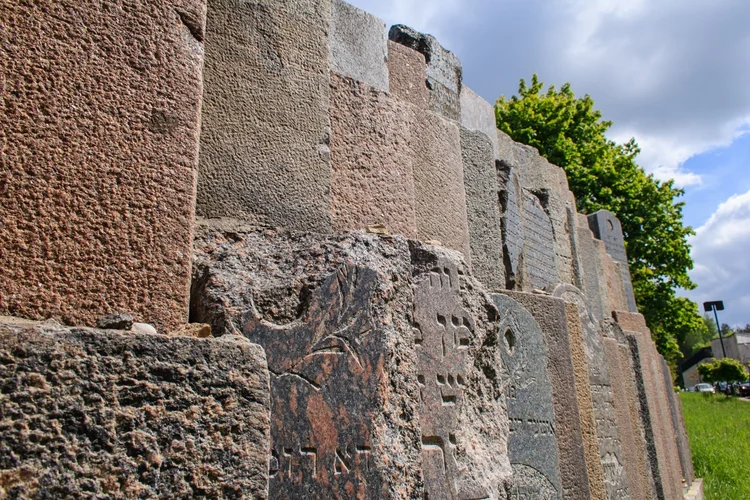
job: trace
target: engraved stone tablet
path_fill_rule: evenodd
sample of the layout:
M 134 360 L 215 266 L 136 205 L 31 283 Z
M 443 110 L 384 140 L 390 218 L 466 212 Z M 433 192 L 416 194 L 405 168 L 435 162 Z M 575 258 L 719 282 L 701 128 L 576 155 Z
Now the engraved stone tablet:
M 615 261 L 621 264 L 620 269 L 629 312 L 638 312 L 635 300 L 628 263 L 621 223 L 613 213 L 607 210 L 600 210 L 587 216 L 590 229 L 596 238 L 604 242 L 606 250 Z
M 577 306 L 583 334 L 583 345 L 587 363 L 589 381 L 596 424 L 597 437 L 608 499 L 624 499 L 629 497 L 620 441 L 618 436 L 616 415 L 612 390 L 603 341 L 598 322 L 591 312 L 586 299 L 582 292 L 572 285 L 560 284 L 551 288 L 553 295 Z
M 512 168 L 505 162 L 498 162 L 496 166 L 498 193 L 501 215 L 501 230 L 503 246 L 503 254 L 507 289 L 517 289 L 522 280 L 523 233 L 521 213 L 521 190 L 518 177 Z
M 554 234 L 552 223 L 539 197 L 532 193 L 524 191 L 523 196 L 523 223 L 524 245 L 524 261 L 528 283 L 523 289 L 542 289 L 548 285 L 557 282 L 557 277 L 555 249 L 553 244 Z
M 559 462 L 555 426 L 552 388 L 547 371 L 548 358 L 544 335 L 536 320 L 519 303 L 507 296 L 499 294 L 491 294 L 499 312 L 503 365 L 506 376 L 505 390 L 510 422 L 510 434 L 508 444 L 508 451 L 513 471 L 514 484 L 511 493 L 511 498 L 562 498 Z

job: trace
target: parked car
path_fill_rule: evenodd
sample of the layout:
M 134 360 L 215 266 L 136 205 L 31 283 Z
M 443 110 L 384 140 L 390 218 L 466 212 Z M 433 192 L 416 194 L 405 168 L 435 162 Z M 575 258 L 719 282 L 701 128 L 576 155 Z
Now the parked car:
M 695 390 L 698 392 L 707 393 L 715 393 L 715 391 L 714 387 L 707 383 L 700 383 L 695 386 Z
M 737 394 L 742 397 L 750 397 L 750 382 L 746 382 L 746 383 L 739 384 L 737 387 Z

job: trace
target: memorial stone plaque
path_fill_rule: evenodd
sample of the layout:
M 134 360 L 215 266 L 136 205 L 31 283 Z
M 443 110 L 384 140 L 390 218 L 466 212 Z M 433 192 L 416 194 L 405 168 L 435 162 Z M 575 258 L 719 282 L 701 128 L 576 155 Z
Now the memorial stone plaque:
M 552 223 L 539 197 L 532 193 L 524 191 L 523 196 L 523 223 L 524 245 L 524 263 L 529 284 L 524 283 L 524 289 L 542 289 L 552 283 L 557 282 L 556 257 L 554 245 L 550 243 L 554 241 L 554 233 Z
M 474 319 L 462 305 L 458 295 L 459 279 L 457 267 L 451 261 L 441 261 L 435 268 L 416 283 L 415 292 L 414 324 L 420 394 L 421 453 L 425 484 L 425 497 L 431 500 L 481 498 L 489 496 L 479 485 L 467 482 L 456 456 L 458 417 L 464 404 L 464 394 L 467 384 L 470 357 L 468 353 L 475 329 Z
M 367 498 L 382 496 L 381 478 L 371 459 L 372 443 L 372 421 L 378 417 L 375 413 L 378 385 L 383 379 L 383 337 L 375 330 L 370 309 L 370 298 L 377 281 L 376 271 L 346 264 L 318 288 L 302 321 L 290 328 L 271 324 L 257 318 L 254 312 L 248 312 L 243 323 L 243 332 L 248 339 L 263 346 L 266 351 L 271 375 L 272 413 L 271 429 L 272 445 L 269 472 L 269 494 L 271 498 L 301 498 L 310 494 L 324 494 L 345 499 L 355 494 Z
M 534 498 L 557 499 L 562 497 L 558 445 L 556 437 L 552 388 L 547 370 L 548 355 L 543 333 L 537 322 L 526 309 L 510 297 L 499 294 L 490 295 L 499 310 L 503 366 L 506 375 L 505 390 L 510 422 L 510 434 L 508 444 L 508 451 L 513 471 L 513 485 L 510 496 L 514 499 Z
M 583 344 L 588 370 L 588 375 L 596 424 L 597 437 L 608 499 L 625 499 L 630 498 L 628 491 L 620 440 L 618 436 L 616 414 L 613 398 L 613 394 L 602 337 L 598 322 L 591 312 L 584 294 L 573 285 L 560 284 L 551 288 L 553 295 L 577 306 L 583 334 Z
M 635 301 L 631 278 L 629 270 L 622 227 L 620 222 L 612 212 L 605 210 L 600 210 L 587 216 L 590 229 L 596 238 L 604 242 L 607 253 L 617 262 L 621 264 L 620 268 L 621 272 L 626 301 L 630 312 L 637 312 L 637 306 Z
M 501 214 L 501 229 L 506 280 L 506 289 L 517 289 L 522 280 L 522 270 L 523 238 L 522 215 L 520 203 L 522 198 L 518 177 L 512 168 L 505 162 L 497 162 L 496 166 L 498 190 Z

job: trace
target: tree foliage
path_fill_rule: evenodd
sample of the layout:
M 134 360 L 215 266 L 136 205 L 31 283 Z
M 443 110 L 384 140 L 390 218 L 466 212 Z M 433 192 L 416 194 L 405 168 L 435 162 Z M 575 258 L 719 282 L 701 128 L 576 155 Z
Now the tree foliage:
M 744 382 L 748 380 L 748 374 L 741 362 L 731 358 L 725 358 L 708 363 L 703 363 L 698 366 L 698 373 L 704 381 L 712 383 L 715 382 Z
M 693 265 L 687 239 L 694 231 L 682 222 L 682 202 L 677 201 L 684 191 L 674 187 L 673 181 L 662 182 L 647 173 L 635 162 L 640 149 L 634 139 L 619 145 L 605 136 L 612 123 L 603 119 L 590 96 L 577 97 L 567 83 L 558 90 L 552 85 L 543 93 L 544 84 L 534 75 L 529 86 L 521 79 L 518 95 L 507 99 L 502 95 L 495 105 L 497 126 L 515 140 L 537 148 L 543 156 L 566 171 L 570 188 L 576 197 L 578 211 L 586 214 L 605 208 L 616 214 L 622 224 L 635 294 L 640 311 L 645 317 L 660 352 L 673 364 L 681 355 L 678 344 L 689 334 L 704 327 L 697 304 L 676 295 L 676 289 L 692 289 L 696 287 L 687 274 Z
M 688 333 L 679 343 L 680 350 L 684 358 L 688 358 L 701 349 L 711 346 L 711 340 L 718 336 L 715 320 L 708 314 L 702 315 L 702 325 Z

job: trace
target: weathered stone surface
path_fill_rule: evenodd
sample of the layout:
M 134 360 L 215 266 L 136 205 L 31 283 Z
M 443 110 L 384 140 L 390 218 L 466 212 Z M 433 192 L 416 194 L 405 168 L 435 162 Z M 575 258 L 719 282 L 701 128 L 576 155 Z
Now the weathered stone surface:
M 629 498 L 627 479 L 617 425 L 617 419 L 607 360 L 604 349 L 602 333 L 597 320 L 591 312 L 584 294 L 573 285 L 559 284 L 551 290 L 554 296 L 576 305 L 583 336 L 583 344 L 594 412 L 599 452 L 604 474 L 604 481 L 608 499 L 622 499 Z
M 190 323 L 188 324 L 180 325 L 179 327 L 169 332 L 169 336 L 183 336 L 201 338 L 212 337 L 212 332 L 211 325 L 200 323 Z
M 197 163 L 205 0 L 125 0 L 117 9 L 101 3 L 62 0 L 54 2 L 3 2 L 0 6 L 0 45 L 3 51 L 0 78 L 2 85 L 0 180 L 2 203 L 0 214 L 0 313 L 42 319 L 53 317 L 66 323 L 94 325 L 95 319 L 112 311 L 129 311 L 139 320 L 154 322 L 161 330 L 187 320 L 195 178 Z
M 490 290 L 505 289 L 505 279 L 503 263 L 500 212 L 498 204 L 498 190 L 492 145 L 486 135 L 480 132 L 468 130 L 462 127 L 460 132 L 463 163 L 463 176 L 466 199 L 472 270 L 472 274 L 476 277 Z
M 492 298 L 499 311 L 501 340 L 503 344 L 502 355 L 505 378 L 504 382 L 510 423 L 510 434 L 508 442 L 508 453 L 514 473 L 514 480 L 510 498 L 526 498 L 530 495 L 543 498 L 562 498 L 562 490 L 552 388 L 548 374 L 548 358 L 544 335 L 539 325 L 529 312 L 507 295 L 492 294 Z
M 232 335 L 220 340 L 180 338 L 65 327 L 52 323 L 33 323 L 4 318 L 0 320 L 0 384 L 3 390 L 0 399 L 0 469 L 4 470 L 0 496 L 11 498 L 184 498 L 199 496 L 211 498 L 267 498 L 268 479 L 269 415 L 268 373 L 262 348 Z
M 462 86 L 460 95 L 461 113 L 461 125 L 470 130 L 475 130 L 483 133 L 492 141 L 493 149 L 494 159 L 500 160 L 500 144 L 496 122 L 495 111 L 493 105 L 483 99 L 466 86 Z
M 496 330 L 497 313 L 455 252 L 413 243 L 411 249 L 404 238 L 358 233 L 329 235 L 247 230 L 223 233 L 201 228 L 196 248 L 193 306 L 195 318 L 212 324 L 215 333 L 236 330 L 264 346 L 268 355 L 272 398 L 270 497 L 277 498 L 323 497 L 328 498 L 420 498 L 425 488 L 432 498 L 459 498 L 462 493 L 496 498 L 511 476 L 506 450 L 508 422 L 500 397 L 500 356 Z M 446 343 L 446 352 L 433 348 L 442 336 Z
M 329 101 L 329 40 L 331 13 L 331 0 L 255 1 L 217 0 L 211 2 L 207 13 L 206 46 L 197 205 L 198 215 L 212 218 L 227 217 L 245 219 L 254 223 L 325 232 L 331 231 L 331 190 Z
M 513 168 L 506 162 L 502 161 L 497 163 L 496 168 L 498 191 L 498 198 L 500 206 L 501 222 L 501 231 L 503 246 L 503 258 L 506 281 L 506 288 L 511 290 L 520 288 L 523 281 L 523 248 L 524 244 L 521 207 L 522 199 L 522 192 L 519 180 Z
M 404 25 L 395 25 L 390 28 L 388 39 L 418 51 L 424 55 L 426 63 L 427 86 L 429 90 L 429 109 L 449 119 L 456 121 L 461 121 L 460 99 L 462 72 L 461 64 L 458 58 L 451 52 L 443 48 L 433 36 L 420 33 Z
M 603 243 L 595 239 L 588 226 L 586 216 L 578 213 L 576 222 L 577 242 L 577 252 L 580 263 L 583 280 L 583 291 L 586 296 L 591 307 L 591 311 L 598 320 L 609 319 L 611 312 L 605 274 L 602 261 Z
M 550 243 L 554 241 L 554 231 L 552 223 L 543 203 L 545 198 L 536 193 L 531 193 L 524 190 L 522 207 L 523 249 L 523 260 L 525 271 L 522 286 L 523 290 L 542 289 L 552 283 L 557 282 L 556 258 L 554 246 Z
M 412 245 L 412 262 L 415 268 L 414 322 L 420 392 L 421 453 L 425 484 L 425 498 L 436 499 L 497 498 L 503 497 L 510 474 L 507 452 L 508 420 L 502 400 L 502 351 L 496 306 L 481 291 L 480 284 L 467 275 L 465 266 L 455 254 L 441 249 Z
M 330 44 L 331 70 L 339 74 L 367 84 L 379 90 L 388 91 L 389 87 L 388 68 L 386 64 L 388 55 L 386 26 L 382 20 L 341 0 L 332 0 L 332 14 Z
M 388 45 L 388 62 L 390 93 L 397 99 L 410 103 L 424 110 L 428 109 L 429 97 L 429 90 L 426 84 L 426 64 L 424 55 L 413 49 L 389 40 Z
M 632 377 L 632 372 L 628 371 L 629 367 L 621 365 L 620 345 L 616 339 L 604 337 L 603 342 L 606 363 L 609 369 L 618 435 L 622 451 L 623 465 L 628 481 L 628 489 L 630 498 L 634 500 L 647 500 L 654 497 L 649 487 L 649 472 L 646 465 L 645 447 L 640 446 L 636 440 L 643 440 L 640 430 L 635 426 L 638 420 L 637 415 L 631 414 L 628 399 L 637 395 L 627 394 L 631 389 L 635 393 L 635 384 L 625 379 Z
M 612 212 L 605 210 L 600 210 L 587 216 L 590 229 L 596 238 L 604 242 L 607 251 L 617 263 L 621 264 L 620 269 L 628 308 L 627 310 L 631 312 L 638 312 L 635 300 L 629 269 L 621 223 Z
M 590 386 L 588 376 L 588 369 L 583 341 L 583 329 L 580 322 L 578 309 L 574 303 L 566 303 L 567 324 L 568 328 L 572 362 L 573 362 L 576 393 L 579 409 L 581 430 L 589 480 L 589 485 L 592 499 L 607 499 L 604 481 L 604 473 L 600 456 L 596 428 L 596 422 Z
M 563 497 L 568 498 L 590 498 L 591 494 L 584 448 L 582 439 L 580 410 L 578 405 L 569 338 L 565 303 L 560 299 L 545 295 L 516 292 L 505 293 L 518 302 L 531 313 L 543 331 L 549 359 L 548 372 L 553 394 L 556 432 L 563 490 Z
M 415 215 L 415 193 L 412 166 L 411 136 L 414 124 L 414 114 L 411 107 L 382 92 L 348 78 L 331 75 L 331 118 L 332 132 L 331 141 L 333 226 L 335 230 L 349 230 L 362 229 L 375 224 L 383 224 L 390 233 L 400 234 L 410 237 L 417 237 L 417 227 Z
M 554 279 L 543 284 L 540 288 L 550 284 L 558 283 L 573 283 L 573 262 L 570 235 L 571 228 L 568 222 L 570 210 L 575 208 L 575 202 L 568 188 L 567 179 L 563 170 L 559 167 L 551 164 L 532 147 L 514 142 L 512 149 L 514 165 L 517 169 L 521 184 L 525 192 L 537 198 L 540 204 L 550 221 L 552 228 L 552 237 L 549 241 L 553 243 L 552 251 L 555 257 Z
M 107 329 L 130 330 L 133 325 L 133 319 L 132 315 L 124 313 L 114 313 L 116 314 L 111 314 L 101 317 L 96 320 L 96 327 L 100 329 Z
M 616 262 L 600 245 L 601 256 L 601 260 L 605 277 L 607 289 L 607 295 L 611 310 L 628 310 L 628 305 L 622 275 L 622 263 Z
M 684 420 L 684 416 L 680 399 L 674 390 L 670 390 L 673 384 L 669 367 L 665 359 L 661 357 L 661 367 L 667 394 L 668 405 L 681 468 L 683 477 L 687 484 L 691 484 L 695 478 L 691 455 Z
M 418 238 L 423 241 L 437 240 L 447 247 L 462 252 L 466 260 L 470 262 L 470 252 L 463 168 L 459 128 L 456 124 L 428 111 L 415 110 L 415 122 L 412 130 L 413 156 L 412 164 L 416 197 L 416 215 Z

